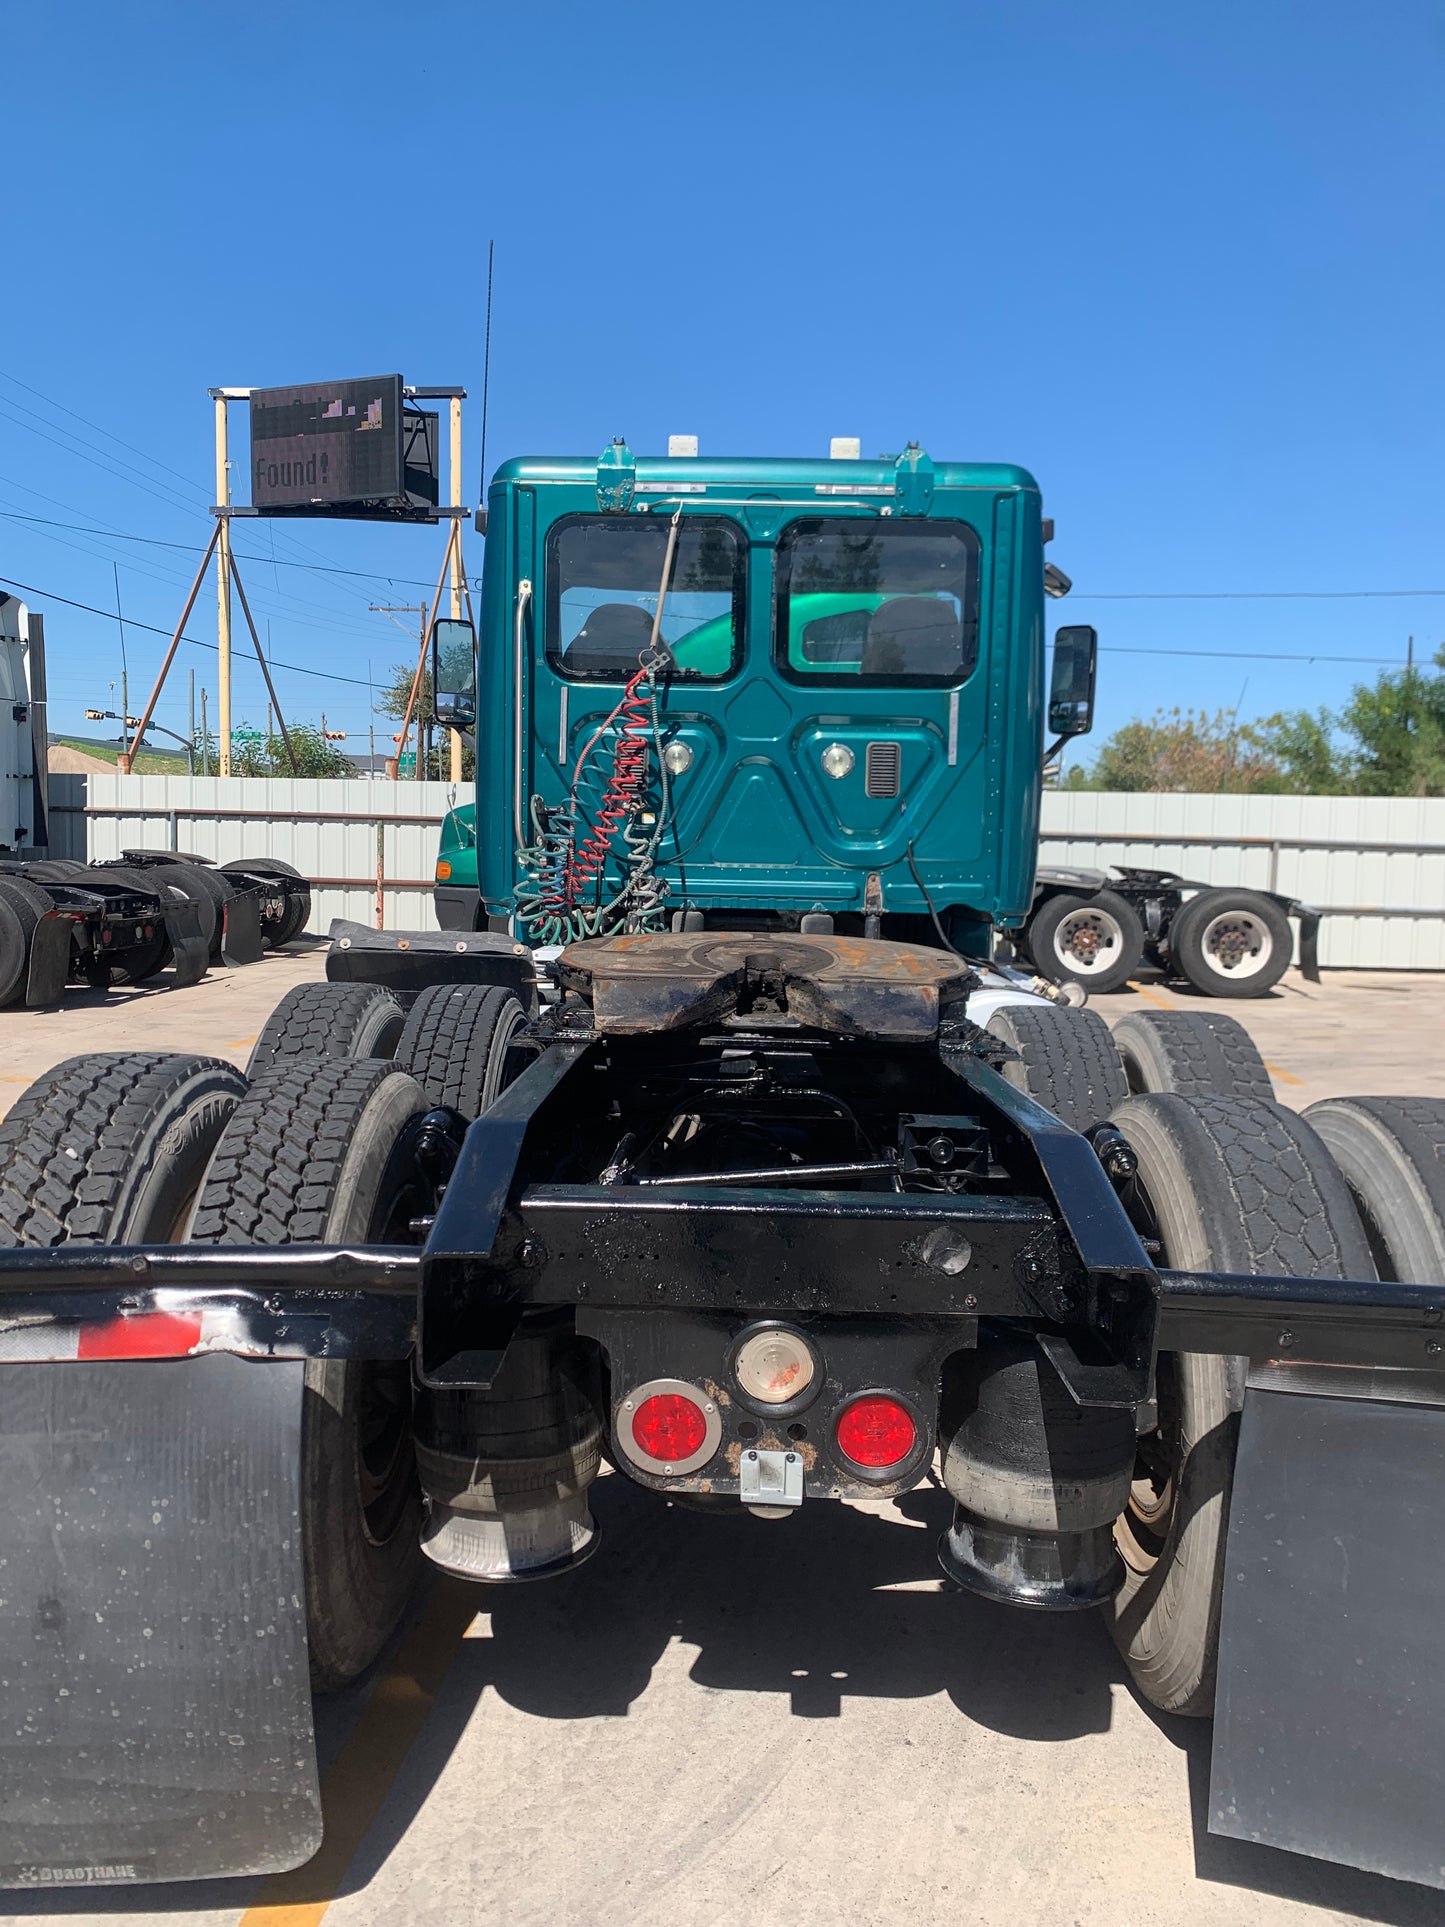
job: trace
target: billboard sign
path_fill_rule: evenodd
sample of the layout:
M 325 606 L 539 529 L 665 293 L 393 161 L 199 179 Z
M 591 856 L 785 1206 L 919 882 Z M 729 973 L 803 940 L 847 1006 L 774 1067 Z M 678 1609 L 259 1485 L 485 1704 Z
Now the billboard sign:
M 422 514 L 437 501 L 434 454 L 429 486 L 417 460 L 415 411 L 405 411 L 401 375 L 251 391 L 250 407 L 252 507 L 259 513 L 318 513 L 366 517 Z

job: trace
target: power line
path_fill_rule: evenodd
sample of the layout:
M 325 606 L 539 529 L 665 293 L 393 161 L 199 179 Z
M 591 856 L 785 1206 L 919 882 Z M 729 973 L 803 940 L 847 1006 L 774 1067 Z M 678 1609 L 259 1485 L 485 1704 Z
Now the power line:
M 1207 592 L 1090 592 L 1071 589 L 1070 600 L 1250 600 L 1273 599 L 1350 599 L 1440 597 L 1445 596 L 1445 588 L 1387 589 L 1337 591 L 1229 591 Z
M 1099 644 L 1100 653 L 1126 653 L 1156 656 L 1200 657 L 1208 659 L 1241 659 L 1255 661 L 1265 660 L 1309 664 L 1327 662 L 1394 667 L 1405 666 L 1398 657 L 1364 657 L 1318 653 L 1274 653 L 1252 650 L 1176 649 Z
M 0 576 L 0 582 L 12 589 L 99 616 L 109 621 L 118 621 L 115 611 L 107 611 L 43 589 Z M 354 678 L 275 660 L 270 665 L 303 675 L 370 688 L 366 679 Z M 169 637 L 172 632 L 130 617 L 127 621 L 129 627 Z M 181 641 L 218 653 L 218 644 L 183 634 Z
M 0 510 L 0 515 L 8 519 L 54 528 L 192 553 L 201 553 L 204 545 L 178 542 L 33 516 L 10 510 Z M 233 551 L 238 558 L 270 566 L 283 566 L 316 572 L 341 575 L 402 586 L 433 587 L 430 581 L 398 577 L 383 572 L 355 570 L 332 565 Z

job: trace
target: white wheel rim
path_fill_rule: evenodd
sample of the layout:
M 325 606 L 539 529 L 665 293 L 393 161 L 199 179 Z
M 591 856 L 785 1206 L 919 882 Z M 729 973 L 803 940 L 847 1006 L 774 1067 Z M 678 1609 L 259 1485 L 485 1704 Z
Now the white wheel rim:
M 1123 931 L 1117 919 L 1107 911 L 1091 906 L 1086 906 L 1068 913 L 1054 930 L 1052 946 L 1056 960 L 1062 967 L 1079 976 L 1098 976 L 1115 967 L 1122 955 Z
M 1268 926 L 1253 913 L 1241 909 L 1219 913 L 1207 923 L 1201 937 L 1202 950 L 1210 968 L 1232 979 L 1242 980 L 1254 977 L 1270 964 L 1274 947 L 1274 938 Z

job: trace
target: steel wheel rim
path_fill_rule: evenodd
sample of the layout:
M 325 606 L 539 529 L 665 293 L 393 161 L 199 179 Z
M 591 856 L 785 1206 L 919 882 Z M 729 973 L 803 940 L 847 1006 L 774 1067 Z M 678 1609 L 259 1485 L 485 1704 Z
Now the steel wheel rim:
M 1117 919 L 1107 911 L 1090 906 L 1069 912 L 1056 927 L 1052 940 L 1054 955 L 1060 965 L 1080 976 L 1102 975 L 1117 963 L 1123 945 L 1123 930 Z M 1082 942 L 1082 952 L 1074 947 Z
M 1220 974 L 1239 980 L 1252 978 L 1268 967 L 1274 951 L 1274 938 L 1268 926 L 1254 913 L 1244 910 L 1232 910 L 1219 913 L 1206 924 L 1201 936 L 1201 948 L 1210 966 Z
M 1115 1544 L 1129 1569 L 1140 1576 L 1150 1572 L 1164 1553 L 1173 1525 L 1183 1455 L 1176 1370 L 1172 1355 L 1160 1353 L 1156 1368 L 1157 1426 L 1137 1441 L 1134 1473 L 1128 1500 L 1114 1527 Z

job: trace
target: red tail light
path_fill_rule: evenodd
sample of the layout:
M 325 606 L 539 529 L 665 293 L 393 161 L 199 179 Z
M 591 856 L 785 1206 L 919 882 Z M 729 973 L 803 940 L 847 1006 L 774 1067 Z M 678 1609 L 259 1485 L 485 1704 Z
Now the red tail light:
M 701 1406 L 696 1400 L 679 1393 L 662 1393 L 649 1396 L 636 1408 L 631 1421 L 632 1439 L 638 1450 L 648 1458 L 661 1463 L 673 1464 L 691 1459 L 702 1447 L 707 1437 L 707 1422 Z
M 917 1429 L 913 1416 L 901 1402 L 886 1395 L 870 1394 L 857 1399 L 845 1408 L 837 1421 L 836 1438 L 840 1452 L 855 1464 L 873 1470 L 888 1468 L 906 1460 L 913 1451 L 917 1440 Z

